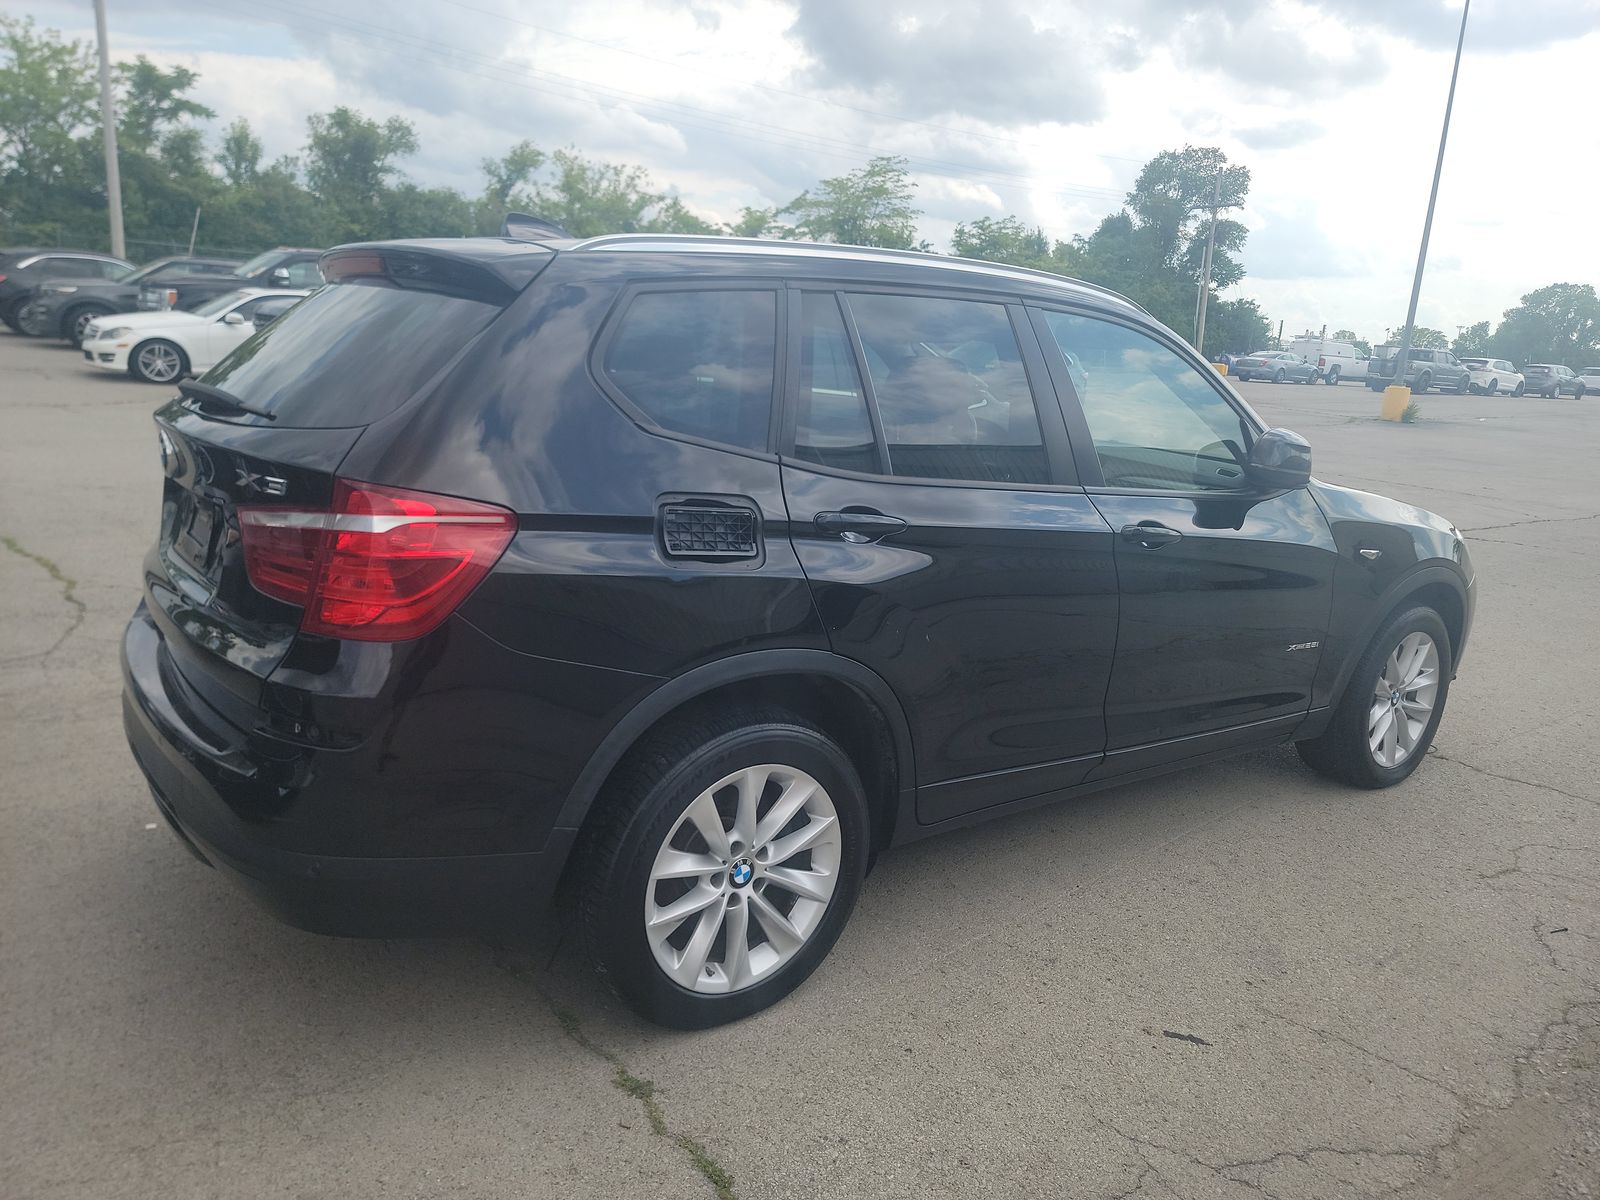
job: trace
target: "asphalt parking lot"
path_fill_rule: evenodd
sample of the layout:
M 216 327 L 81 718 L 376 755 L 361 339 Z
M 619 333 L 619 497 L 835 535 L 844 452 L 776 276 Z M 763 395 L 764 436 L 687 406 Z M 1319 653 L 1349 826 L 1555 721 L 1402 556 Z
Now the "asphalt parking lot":
M 1417 426 L 1377 422 L 1378 397 L 1359 387 L 1243 385 L 1262 415 L 1310 438 L 1319 476 L 1397 496 L 1445 514 L 1467 531 L 1480 574 L 1477 625 L 1430 762 L 1404 785 L 1384 793 L 1349 792 L 1310 774 L 1288 747 L 1097 795 L 886 855 L 831 960 L 790 1000 L 741 1024 L 702 1034 L 667 1033 L 637 1022 L 584 971 L 556 921 L 520 945 L 330 940 L 280 926 L 189 856 L 159 821 L 121 737 L 117 648 L 157 517 L 158 459 L 149 414 L 167 392 L 91 371 L 68 348 L 0 333 L 0 1084 L 0 1193 L 8 1197 L 546 1197 L 761 1198 L 980 1197 L 1570 1197 L 1600 1195 L 1600 483 L 1600 401 L 1425 396 Z

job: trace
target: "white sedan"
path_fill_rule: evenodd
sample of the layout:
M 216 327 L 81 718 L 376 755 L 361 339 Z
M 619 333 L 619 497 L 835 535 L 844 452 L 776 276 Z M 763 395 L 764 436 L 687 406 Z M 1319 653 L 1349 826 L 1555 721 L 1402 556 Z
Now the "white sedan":
M 1500 392 L 1520 397 L 1525 389 L 1525 378 L 1508 360 L 1480 357 L 1461 358 L 1461 364 L 1470 371 L 1469 390 L 1475 394 L 1494 395 Z
M 96 319 L 85 329 L 81 346 L 85 360 L 106 371 L 125 371 L 143 381 L 164 384 L 206 371 L 256 332 L 255 317 L 271 315 L 273 309 L 287 308 L 310 293 L 308 289 L 240 289 L 212 299 L 193 311 L 176 310 L 114 314 Z

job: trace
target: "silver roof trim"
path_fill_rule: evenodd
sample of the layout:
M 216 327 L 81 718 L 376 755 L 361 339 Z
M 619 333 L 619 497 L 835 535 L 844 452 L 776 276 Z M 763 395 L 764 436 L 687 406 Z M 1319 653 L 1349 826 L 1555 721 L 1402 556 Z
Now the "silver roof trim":
M 18 270 L 28 267 L 44 258 L 64 258 L 123 264 L 129 262 L 111 255 L 94 252 L 82 252 L 45 250 L 38 252 L 13 264 L 13 268 Z
M 728 238 L 710 235 L 638 234 L 613 234 L 584 239 L 569 248 L 568 253 L 602 249 L 666 252 L 677 250 L 708 251 L 717 253 L 799 257 L 861 262 L 912 264 L 939 269 L 960 271 L 1025 282 L 1042 282 L 1068 287 L 1116 301 L 1149 317 L 1149 312 L 1128 297 L 1100 285 L 1049 272 L 927 252 L 771 239 Z

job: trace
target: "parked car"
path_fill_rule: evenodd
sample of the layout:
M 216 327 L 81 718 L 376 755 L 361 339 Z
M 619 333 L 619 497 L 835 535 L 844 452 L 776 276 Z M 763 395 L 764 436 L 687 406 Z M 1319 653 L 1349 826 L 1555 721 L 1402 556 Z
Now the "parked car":
M 524 923 L 563 881 L 575 893 L 580 934 L 618 992 L 654 1021 L 702 1028 L 758 1011 L 796 988 L 825 957 L 850 915 L 871 856 L 890 847 L 1125 780 L 1291 739 L 1314 768 L 1360 788 L 1394 785 L 1424 763 L 1472 624 L 1475 568 L 1456 527 L 1411 505 L 1311 479 L 1308 443 L 1265 424 L 1183 340 L 1114 292 L 1041 273 L 907 252 L 671 235 L 618 235 L 573 242 L 460 239 L 359 244 L 324 255 L 325 285 L 158 411 L 163 517 L 122 647 L 126 735 L 161 810 L 183 842 L 293 924 L 320 931 L 384 936 Z
M 1471 372 L 1448 350 L 1414 348 L 1410 349 L 1403 383 L 1417 393 L 1425 393 L 1436 386 L 1440 391 L 1466 394 L 1470 388 Z M 1376 347 L 1369 363 L 1368 385 L 1374 392 L 1396 384 L 1398 346 Z
M 1317 368 L 1314 362 L 1308 362 L 1295 353 L 1275 351 L 1258 351 L 1236 361 L 1230 368 L 1230 375 L 1237 380 L 1264 379 L 1276 383 L 1290 381 L 1304 383 L 1314 382 L 1317 377 Z
M 1581 399 L 1585 394 L 1587 389 L 1583 378 L 1569 368 L 1559 364 L 1528 364 L 1523 368 L 1527 390 L 1545 398 L 1555 398 L 1561 395 L 1571 395 Z
M 84 331 L 81 347 L 85 361 L 107 371 L 126 372 L 145 382 L 167 384 L 191 374 L 202 374 L 256 332 L 253 316 L 264 306 L 307 295 L 307 291 L 240 289 L 218 297 L 194 311 L 137 312 L 114 314 L 91 321 Z
M 84 329 L 90 321 L 98 317 L 136 310 L 141 287 L 193 275 L 230 276 L 239 264 L 237 260 L 197 257 L 174 256 L 155 260 L 115 280 L 45 279 L 39 284 L 19 314 L 21 331 L 34 336 L 54 336 L 63 338 L 78 346 Z
M 1579 371 L 1579 380 L 1583 386 L 1583 394 L 1593 393 L 1600 396 L 1600 366 L 1586 366 Z
M 1461 360 L 1461 364 L 1469 370 L 1469 390 L 1474 393 L 1492 396 L 1502 392 L 1521 397 L 1525 388 L 1524 376 L 1508 360 L 1479 357 L 1469 357 Z
M 263 253 L 241 264 L 226 276 L 197 275 L 146 285 L 140 289 L 138 309 L 154 311 L 173 309 L 194 310 L 218 296 L 243 287 L 293 289 L 313 288 L 321 285 L 322 278 L 318 265 L 321 250 L 280 248 Z
M 20 310 L 42 280 L 78 279 L 85 281 L 115 280 L 133 271 L 133 265 L 120 258 L 88 251 L 9 248 L 0 250 L 0 321 L 20 333 Z
M 1335 385 L 1345 380 L 1364 380 L 1367 372 L 1367 357 L 1352 343 L 1316 337 L 1294 339 L 1290 344 L 1288 352 L 1302 359 L 1316 364 L 1319 378 L 1326 384 Z

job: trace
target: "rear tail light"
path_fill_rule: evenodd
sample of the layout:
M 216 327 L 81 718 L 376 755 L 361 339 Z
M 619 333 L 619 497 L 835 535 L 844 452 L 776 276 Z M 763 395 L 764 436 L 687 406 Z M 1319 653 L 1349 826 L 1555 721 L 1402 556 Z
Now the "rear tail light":
M 1320 368 L 1324 368 L 1326 365 L 1326 361 L 1325 357 L 1319 357 L 1317 366 Z
M 238 512 L 247 573 L 253 586 L 267 595 L 304 608 L 302 631 L 363 641 L 399 641 L 418 637 L 437 627 L 483 579 L 507 547 L 516 529 L 516 516 L 503 508 L 478 502 L 337 479 L 331 511 L 242 506 Z
M 176 307 L 178 294 L 175 288 L 169 288 L 164 291 L 161 300 L 161 307 L 164 309 L 172 309 Z

